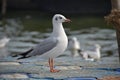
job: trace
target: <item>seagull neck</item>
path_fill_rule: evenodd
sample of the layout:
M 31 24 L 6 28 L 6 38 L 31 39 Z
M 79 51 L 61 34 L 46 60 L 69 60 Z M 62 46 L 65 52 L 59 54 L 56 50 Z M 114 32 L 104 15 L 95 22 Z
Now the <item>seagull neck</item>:
M 98 48 L 97 47 L 96 51 L 100 56 L 100 49 Z
M 65 34 L 62 23 L 53 23 L 53 35 L 64 35 L 62 34 L 66 35 Z

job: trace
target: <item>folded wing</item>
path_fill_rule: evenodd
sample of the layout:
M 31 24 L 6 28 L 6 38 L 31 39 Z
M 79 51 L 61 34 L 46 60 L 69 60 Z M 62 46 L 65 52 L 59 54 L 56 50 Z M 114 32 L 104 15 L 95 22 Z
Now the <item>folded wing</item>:
M 27 58 L 32 56 L 41 55 L 49 51 L 55 47 L 56 47 L 56 46 L 58 42 L 58 40 L 53 38 L 50 38 L 46 39 L 38 44 L 37 46 L 29 50 L 24 53 L 20 54 L 21 55 L 23 56 L 20 58 L 19 59 Z

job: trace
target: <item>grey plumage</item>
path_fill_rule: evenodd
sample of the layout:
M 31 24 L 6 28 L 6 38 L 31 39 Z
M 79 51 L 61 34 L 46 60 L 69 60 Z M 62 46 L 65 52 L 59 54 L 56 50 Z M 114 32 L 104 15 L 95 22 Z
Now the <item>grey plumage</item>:
M 31 49 L 24 53 L 20 54 L 21 55 L 23 56 L 19 58 L 17 59 L 27 58 L 32 56 L 41 55 L 47 52 L 52 49 L 57 45 L 58 41 L 57 39 L 52 38 L 48 38 L 38 44 L 37 46 Z

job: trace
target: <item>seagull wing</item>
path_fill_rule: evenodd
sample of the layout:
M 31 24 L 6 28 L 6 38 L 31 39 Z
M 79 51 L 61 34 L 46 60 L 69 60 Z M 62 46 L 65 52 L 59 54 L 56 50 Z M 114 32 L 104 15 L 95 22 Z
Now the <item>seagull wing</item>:
M 32 56 L 41 55 L 47 52 L 55 47 L 56 47 L 56 46 L 58 42 L 59 41 L 55 38 L 49 38 L 40 43 L 34 48 L 32 52 L 28 53 L 27 56 Z
M 49 38 L 48 38 L 38 44 L 36 47 L 32 48 L 29 50 L 25 52 L 20 54 L 22 57 L 18 58 L 19 59 L 27 58 L 32 56 L 41 55 L 47 52 L 55 47 L 56 47 L 56 46 L 58 42 L 59 41 L 55 38 L 51 37 Z

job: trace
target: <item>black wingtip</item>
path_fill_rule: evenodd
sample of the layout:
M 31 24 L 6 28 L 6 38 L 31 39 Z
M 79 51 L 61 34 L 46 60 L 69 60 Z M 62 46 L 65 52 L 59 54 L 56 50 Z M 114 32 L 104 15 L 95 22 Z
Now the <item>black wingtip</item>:
M 79 49 L 78 52 L 80 53 L 84 50 L 81 49 Z
M 29 58 L 25 56 L 23 56 L 19 58 L 16 59 L 18 60 L 26 58 Z
M 27 56 L 32 50 L 33 52 L 33 48 L 31 48 L 31 49 L 23 53 L 19 54 L 20 55 L 22 56 L 16 60 L 27 58 L 31 56 Z

